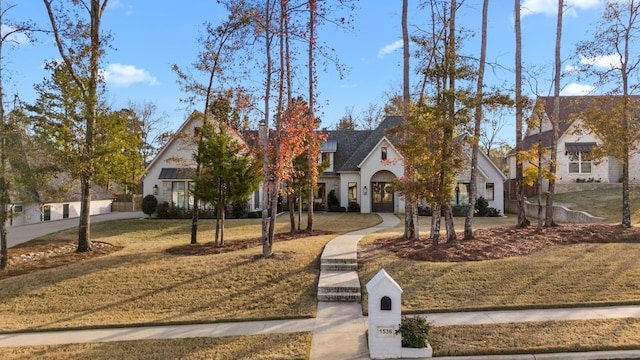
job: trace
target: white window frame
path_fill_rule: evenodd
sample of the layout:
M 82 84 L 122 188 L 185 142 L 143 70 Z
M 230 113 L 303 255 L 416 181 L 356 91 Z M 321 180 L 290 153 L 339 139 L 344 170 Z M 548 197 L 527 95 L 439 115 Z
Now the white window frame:
M 569 162 L 568 163 L 568 172 L 571 174 L 592 174 L 593 161 L 591 159 L 590 152 L 580 151 L 571 151 L 567 153 Z M 582 159 L 587 157 L 589 160 Z

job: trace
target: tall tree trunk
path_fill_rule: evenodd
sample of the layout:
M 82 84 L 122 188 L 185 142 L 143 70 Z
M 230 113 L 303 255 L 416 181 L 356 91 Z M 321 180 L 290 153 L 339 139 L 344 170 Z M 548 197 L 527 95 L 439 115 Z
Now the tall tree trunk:
M 219 205 L 217 206 L 216 207 L 216 226 L 215 230 L 214 247 L 220 247 L 220 241 L 219 243 L 220 235 L 220 224 L 221 214 L 222 210 L 220 205 Z
M 525 227 L 529 225 L 529 221 L 526 217 L 523 181 L 522 137 L 523 117 L 522 82 L 522 61 L 521 54 L 522 50 L 521 37 L 521 20 L 520 11 L 521 7 L 520 0 L 515 0 L 514 10 L 516 42 L 515 63 L 516 72 L 515 77 L 515 91 L 516 123 L 516 194 L 518 210 L 517 221 L 517 227 Z
M 538 217 L 537 222 L 537 227 L 536 231 L 540 233 L 543 231 L 544 220 L 543 218 L 542 195 L 542 180 L 543 182 L 542 169 L 543 165 L 542 162 L 543 158 L 542 133 L 542 121 L 538 126 L 538 155 L 537 164 L 538 168 L 537 177 L 537 201 L 538 205 L 537 214 Z
M 456 113 L 456 67 L 457 63 L 456 58 L 456 27 L 455 23 L 457 8 L 457 4 L 456 0 L 451 0 L 450 16 L 449 21 L 449 40 L 447 44 L 447 61 L 447 74 L 449 81 L 449 98 L 447 119 L 448 123 L 445 128 L 444 137 L 445 144 L 443 153 L 446 158 L 443 164 L 449 164 L 453 154 L 453 146 L 454 128 Z M 447 243 L 453 243 L 457 242 L 450 203 L 442 203 L 445 214 L 445 222 Z M 449 176 L 445 175 L 453 170 L 444 167 L 442 173 L 444 177 L 443 180 L 448 181 Z M 443 183 L 441 189 L 445 188 L 447 184 Z
M 220 239 L 219 246 L 221 247 L 225 245 L 224 238 L 225 221 L 226 215 L 226 208 L 224 205 L 221 210 L 220 219 Z
M 314 157 L 313 142 L 315 138 L 313 133 L 315 129 L 313 125 L 315 121 L 314 109 L 315 103 L 314 84 L 315 80 L 314 71 L 314 49 L 316 40 L 315 37 L 315 28 L 317 4 L 315 0 L 310 0 L 308 4 L 309 10 L 309 35 L 308 52 L 309 104 L 309 127 L 310 127 L 308 135 L 309 136 L 308 163 L 308 217 L 306 231 L 313 231 L 313 203 L 314 197 L 313 190 L 315 183 L 315 171 L 314 167 L 317 160 Z
M 194 204 L 192 210 L 192 216 L 191 231 L 190 244 L 197 244 L 197 237 L 198 225 L 199 215 L 198 198 L 194 194 Z M 196 175 L 197 177 L 200 173 L 201 168 L 200 163 L 196 163 Z M 189 193 L 188 187 L 186 190 L 187 194 Z M 201 137 L 199 141 L 203 141 Z M 217 239 L 217 233 L 216 235 L 216 241 Z
M 486 57 L 487 33 L 488 4 L 489 0 L 483 0 L 482 22 L 481 49 L 476 90 L 476 99 L 474 119 L 474 134 L 472 140 L 471 173 L 470 178 L 469 201 L 469 205 L 464 227 L 464 240 L 473 239 L 473 221 L 478 190 L 477 189 L 479 142 L 481 130 L 481 126 L 483 115 L 483 85 Z
M 630 120 L 631 116 L 630 112 L 629 95 L 629 66 L 630 44 L 631 32 L 634 27 L 638 12 L 635 1 L 631 0 L 628 4 L 629 16 L 629 22 L 624 33 L 624 43 L 623 58 L 621 62 L 621 69 L 623 88 L 623 129 L 624 129 L 622 142 L 623 142 L 623 154 L 622 169 L 623 173 L 622 206 L 622 222 L 621 224 L 623 228 L 631 228 L 631 216 L 629 194 L 629 171 L 630 153 L 632 138 L 630 134 Z
M 1 129 L 0 138 L 0 270 L 4 270 L 7 266 L 8 259 L 7 248 L 7 222 L 9 218 L 9 201 L 7 171 L 7 159 L 6 155 L 7 147 L 7 137 L 9 133 L 9 127 L 5 118 L 4 99 L 2 51 L 2 46 L 5 41 L 0 41 L 0 131 Z M 4 12 L 4 8 L 0 4 L 0 24 L 3 24 L 2 20 L 2 16 Z
M 300 193 L 297 198 L 298 202 L 298 218 L 297 231 L 300 232 L 301 230 L 301 220 L 302 216 L 303 202 L 302 193 Z
M 292 193 L 287 196 L 287 203 L 290 221 L 290 233 L 293 234 L 296 232 L 295 209 L 294 210 L 295 205 L 295 199 L 293 191 Z
M 403 0 L 402 5 L 402 20 L 401 20 L 403 44 L 403 121 L 406 125 L 409 115 L 409 107 L 411 102 L 410 91 L 410 54 L 408 28 L 408 0 Z M 405 197 L 405 221 L 403 239 L 419 239 L 419 235 L 417 227 L 417 219 L 416 202 L 413 195 L 407 194 Z M 404 162 L 404 174 L 405 179 L 409 180 L 414 178 L 413 169 L 409 159 L 405 155 Z M 410 135 L 405 133 L 405 137 Z
M 265 49 L 267 61 L 266 68 L 265 94 L 264 103 L 264 124 L 262 124 L 263 129 L 262 137 L 263 135 L 263 170 L 265 175 L 263 180 L 262 229 L 262 239 L 263 257 L 267 258 L 272 255 L 273 238 L 269 236 L 269 203 L 270 197 L 269 193 L 277 190 L 271 189 L 273 185 L 271 177 L 274 176 L 269 169 L 268 143 L 269 139 L 269 105 L 271 93 L 272 69 L 271 46 L 272 35 L 270 30 L 271 12 L 271 0 L 268 0 L 265 9 Z M 270 215 L 275 216 L 275 214 Z
M 457 243 L 457 238 L 454 226 L 453 225 L 453 218 L 452 209 L 450 204 L 444 204 L 443 209 L 445 218 L 446 234 L 446 242 L 450 244 Z
M 433 246 L 439 245 L 440 226 L 441 222 L 441 206 L 437 204 L 432 206 L 432 216 L 431 221 L 430 238 Z
M 81 207 L 79 223 L 79 232 L 77 252 L 85 252 L 91 250 L 90 233 L 90 212 L 91 188 L 91 181 L 88 177 L 83 175 L 81 179 Z
M 5 123 L 3 104 L 0 102 L 0 116 L 2 133 L 0 135 L 0 270 L 4 270 L 7 266 L 8 259 L 7 248 L 7 222 L 9 218 L 9 201 L 7 173 L 6 160 L 6 137 L 8 134 L 8 127 Z M 0 83 L 0 100 L 2 99 L 2 93 L 1 80 Z
M 549 171 L 550 175 L 546 203 L 545 226 L 550 227 L 555 225 L 553 217 L 553 203 L 555 192 L 555 181 L 557 157 L 558 128 L 559 124 L 560 103 L 561 51 L 562 25 L 564 0 L 558 0 L 557 24 L 555 50 L 555 63 L 554 86 L 554 102 L 553 115 L 551 120 L 552 128 L 552 140 L 549 167 Z

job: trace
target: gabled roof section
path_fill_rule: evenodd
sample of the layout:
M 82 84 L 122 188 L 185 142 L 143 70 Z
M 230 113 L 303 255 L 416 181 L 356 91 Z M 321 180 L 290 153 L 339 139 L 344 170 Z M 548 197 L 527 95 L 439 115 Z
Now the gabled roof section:
M 387 136 L 383 136 L 374 147 L 371 148 L 371 149 L 367 155 L 362 159 L 358 165 L 358 168 L 361 168 L 368 158 L 369 159 L 373 154 L 375 149 L 382 145 L 381 144 L 385 142 L 389 144 L 399 155 L 400 153 L 394 146 Z M 391 160 L 393 159 L 388 159 Z
M 154 159 L 150 162 L 146 169 L 147 173 L 155 164 L 159 159 L 163 158 L 164 153 L 169 149 L 172 143 L 177 140 L 178 137 L 175 135 L 184 133 L 190 124 L 194 121 L 202 121 L 202 114 L 198 111 L 193 111 L 180 127 L 175 133 L 174 135 L 156 155 Z
M 193 122 L 198 122 L 202 124 L 203 115 L 200 111 L 194 110 L 189 116 L 183 123 L 175 133 L 174 135 L 156 155 L 146 168 L 147 172 L 153 167 L 158 160 L 163 158 L 164 153 L 169 149 L 174 142 L 181 139 L 181 134 L 186 134 L 186 131 Z M 237 130 L 229 126 L 228 125 L 229 134 L 234 136 L 238 139 L 247 143 L 247 139 Z
M 338 167 L 336 171 L 358 171 L 361 163 L 372 151 L 385 136 L 392 144 L 397 141 L 395 139 L 387 136 L 387 131 L 395 127 L 400 124 L 402 120 L 402 116 L 388 116 L 383 120 L 375 130 L 368 130 L 365 139 L 359 143 L 355 151 L 347 153 L 349 157 L 339 169 Z
M 611 102 L 611 99 L 616 100 L 622 99 L 622 96 L 593 95 L 595 96 L 560 96 L 559 100 L 560 106 L 558 126 L 558 138 L 567 132 L 578 116 L 593 106 L 599 106 L 598 103 L 606 104 Z M 547 148 L 551 146 L 553 131 L 545 131 L 540 134 L 533 128 L 529 135 L 523 139 L 523 149 L 528 150 L 540 140 L 543 146 Z M 543 101 L 545 115 L 549 120 L 552 117 L 554 108 L 554 96 L 539 96 L 536 101 L 536 106 Z M 640 95 L 631 95 L 630 97 L 633 102 L 640 101 Z

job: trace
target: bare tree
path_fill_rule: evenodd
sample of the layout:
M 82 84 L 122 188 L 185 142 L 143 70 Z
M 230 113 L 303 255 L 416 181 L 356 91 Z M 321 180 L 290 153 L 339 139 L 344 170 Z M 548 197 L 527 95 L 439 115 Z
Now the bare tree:
M 402 28 L 403 48 L 403 80 L 402 109 L 403 123 L 407 124 L 407 119 L 410 114 L 411 97 L 410 92 L 410 55 L 408 27 L 408 0 L 403 0 L 402 7 L 402 19 L 401 23 Z M 419 234 L 417 218 L 416 200 L 409 192 L 405 196 L 405 207 L 404 230 L 403 239 L 419 239 Z M 404 175 L 405 179 L 412 179 L 414 176 L 414 171 L 409 157 L 404 156 Z
M 524 99 L 522 95 L 522 53 L 521 30 L 521 14 L 520 16 L 521 5 L 520 0 L 515 0 L 514 8 L 516 49 L 515 56 L 515 102 L 516 114 L 515 114 L 516 128 L 516 193 L 518 208 L 517 223 L 517 227 L 525 227 L 529 225 L 529 221 L 526 217 L 525 208 L 523 178 L 523 163 L 522 154 L 523 148 L 522 143 L 523 113 Z
M 474 119 L 474 131 L 472 139 L 471 174 L 470 178 L 469 205 L 464 227 L 464 239 L 473 239 L 473 220 L 475 212 L 475 208 L 477 193 L 478 158 L 479 148 L 479 141 L 481 130 L 481 125 L 483 117 L 483 98 L 484 76 L 486 57 L 487 31 L 488 0 L 483 0 L 482 22 L 481 49 L 476 90 L 476 99 Z
M 561 63 L 561 52 L 562 24 L 564 0 L 558 0 L 557 25 L 556 33 L 555 54 L 554 93 L 554 107 L 553 114 L 551 118 L 552 130 L 552 136 L 551 151 L 549 165 L 549 172 L 551 175 L 549 179 L 548 192 L 546 200 L 545 227 L 549 227 L 554 225 L 553 212 L 553 200 L 555 192 L 555 179 L 557 159 L 558 125 L 560 113 Z

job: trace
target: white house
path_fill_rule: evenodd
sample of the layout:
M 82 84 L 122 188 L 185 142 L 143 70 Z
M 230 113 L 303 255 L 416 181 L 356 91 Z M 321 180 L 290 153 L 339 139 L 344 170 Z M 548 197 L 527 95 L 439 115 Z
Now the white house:
M 340 200 L 341 205 L 346 207 L 351 203 L 358 203 L 362 213 L 377 212 L 404 212 L 404 199 L 398 193 L 391 190 L 391 182 L 403 176 L 403 161 L 391 138 L 387 136 L 387 130 L 397 126 L 403 119 L 399 116 L 391 116 L 385 118 L 375 130 L 344 130 L 328 131 L 328 139 L 321 149 L 323 159 L 330 160 L 330 165 L 321 176 L 318 182 L 319 191 L 316 195 L 316 201 L 326 202 L 326 194 L 333 189 Z M 478 161 L 479 174 L 477 182 L 478 195 L 488 200 L 490 206 L 504 212 L 504 201 L 503 188 L 506 177 L 484 153 L 480 151 Z M 467 165 L 459 175 L 456 194 L 452 198 L 452 204 L 467 205 L 470 180 L 470 148 L 465 146 L 465 155 L 467 155 Z
M 622 175 L 622 169 L 620 163 L 612 157 L 606 157 L 597 161 L 591 156 L 592 149 L 601 143 L 600 139 L 586 128 L 581 118 L 583 113 L 593 106 L 606 106 L 607 102 L 616 101 L 622 97 L 584 96 L 560 96 L 560 115 L 558 123 L 557 162 L 557 170 L 556 191 L 574 191 L 581 187 L 574 184 L 591 184 L 596 187 L 600 184 L 606 184 L 619 183 Z M 542 110 L 541 115 L 533 114 L 541 125 L 541 128 L 535 127 L 527 129 L 523 141 L 523 150 L 529 150 L 539 141 L 546 150 L 551 148 L 552 134 L 551 116 L 553 112 L 553 97 L 538 97 L 536 106 L 541 106 Z M 640 157 L 634 153 L 630 161 L 630 182 L 635 183 L 640 183 Z M 513 153 L 509 158 L 509 177 L 513 182 L 515 178 L 515 157 Z M 542 190 L 546 190 L 549 183 L 545 181 L 542 185 Z M 639 96 L 633 96 L 631 101 L 636 102 L 640 99 Z M 524 162 L 523 167 L 529 166 L 528 162 Z
M 25 194 L 18 196 L 16 195 L 12 196 L 12 202 L 9 207 L 10 218 L 8 222 L 8 226 L 14 226 L 79 217 L 81 206 L 81 196 L 80 185 L 77 181 L 72 183 L 71 187 L 65 192 L 58 194 L 53 194 L 45 189 L 32 189 Z M 90 215 L 106 214 L 111 212 L 111 206 L 114 197 L 100 186 L 92 184 L 92 197 L 90 209 Z M 52 184 L 48 184 L 47 187 L 52 189 Z
M 328 139 L 321 147 L 321 158 L 330 164 L 319 179 L 314 202 L 326 205 L 329 192 L 334 191 L 342 206 L 347 207 L 351 204 L 357 204 L 363 213 L 378 212 L 391 212 L 400 213 L 404 211 L 404 199 L 390 188 L 393 180 L 403 177 L 403 168 L 402 157 L 385 131 L 399 124 L 401 117 L 392 116 L 384 119 L 375 130 L 345 130 L 327 131 Z M 166 202 L 182 208 L 190 208 L 193 204 L 193 197 L 189 196 L 190 178 L 195 168 L 192 156 L 194 145 L 187 140 L 188 136 L 176 136 L 160 152 L 147 168 L 147 174 L 144 178 L 144 194 L 154 194 L 160 202 Z M 489 205 L 504 212 L 503 185 L 505 178 L 502 173 L 484 153 L 479 154 L 479 177 L 478 182 L 479 196 L 483 196 L 489 201 Z M 469 171 L 463 171 L 458 178 L 458 191 L 456 199 L 462 204 L 468 202 Z M 178 130 L 177 134 L 193 134 L 201 119 L 192 115 Z M 252 211 L 260 209 L 261 189 L 248 199 L 248 209 Z
M 71 179 L 64 173 L 50 179 L 46 179 L 33 173 L 31 169 L 32 164 L 38 161 L 38 154 L 27 154 L 19 137 L 17 136 L 11 139 L 11 145 L 16 149 L 19 156 L 11 157 L 8 162 L 8 167 L 21 174 L 12 181 L 13 185 L 9 192 L 10 203 L 8 208 L 9 218 L 7 222 L 7 226 L 14 226 L 79 217 L 81 205 L 81 187 L 79 181 Z M 92 186 L 92 199 L 90 207 L 90 215 L 110 213 L 114 196 L 95 183 Z M 24 176 L 35 176 L 36 181 L 21 181 Z
M 193 136 L 202 123 L 201 113 L 195 111 L 182 125 L 171 140 L 161 150 L 148 166 L 146 174 L 143 178 L 143 187 L 144 195 L 154 194 L 160 203 L 167 202 L 173 207 L 188 209 L 192 208 L 194 204 L 194 198 L 189 190 L 192 186 L 191 177 L 195 172 L 196 164 L 192 157 L 196 145 L 193 140 Z M 247 210 L 252 211 L 260 210 L 261 188 L 248 200 Z M 239 133 L 233 132 L 234 136 L 239 140 L 244 141 Z

